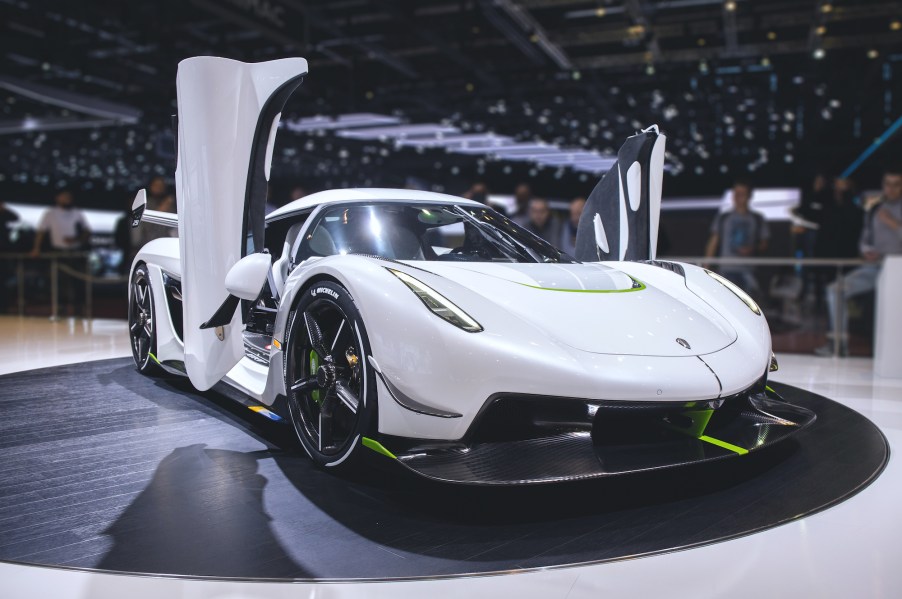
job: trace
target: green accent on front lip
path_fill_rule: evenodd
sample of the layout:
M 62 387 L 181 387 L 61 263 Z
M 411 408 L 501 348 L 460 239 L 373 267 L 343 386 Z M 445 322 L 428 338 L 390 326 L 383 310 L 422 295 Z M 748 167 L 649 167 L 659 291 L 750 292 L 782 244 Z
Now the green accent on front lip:
M 702 410 L 683 412 L 682 415 L 689 417 L 692 421 L 692 426 L 686 430 L 687 434 L 700 438 L 703 434 L 714 412 L 713 408 Z
M 740 455 L 744 455 L 750 452 L 746 449 L 715 438 L 704 435 L 697 438 L 698 439 L 731 451 Z
M 517 283 L 519 284 L 534 289 L 553 291 L 571 293 L 604 293 L 623 293 L 641 291 L 646 289 L 646 285 L 640 281 L 630 277 L 638 285 L 627 289 L 595 290 L 579 289 L 573 289 L 553 288 L 531 285 L 524 283 Z
M 772 393 L 776 393 L 773 388 L 772 388 L 769 386 L 765 386 L 765 390 L 768 392 Z
M 148 352 L 148 354 L 151 359 L 158 364 L 160 364 L 160 362 L 156 356 L 151 352 Z
M 378 453 L 388 457 L 392 459 L 397 459 L 397 457 L 387 449 L 383 445 L 377 441 L 367 437 L 362 437 L 362 444 L 366 447 Z
M 693 437 L 699 440 L 712 444 L 740 455 L 744 455 L 750 453 L 747 449 L 734 445 L 722 440 L 709 436 L 703 434 L 708 424 L 714 413 L 714 409 L 706 409 L 702 410 L 698 410 L 682 412 L 681 415 L 690 418 L 692 423 L 687 427 L 681 427 L 670 425 L 667 427 Z

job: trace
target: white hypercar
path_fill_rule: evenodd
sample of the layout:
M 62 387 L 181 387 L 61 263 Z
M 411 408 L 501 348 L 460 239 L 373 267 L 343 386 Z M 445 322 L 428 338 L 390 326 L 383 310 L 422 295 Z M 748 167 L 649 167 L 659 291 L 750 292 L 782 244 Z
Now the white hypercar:
M 260 414 L 292 424 L 305 451 L 322 467 L 344 467 L 372 449 L 429 478 L 472 484 L 520 484 L 589 478 L 741 455 L 784 439 L 811 423 L 815 414 L 782 401 L 766 385 L 768 371 L 775 368 L 767 322 L 753 300 L 725 278 L 696 266 L 654 260 L 661 192 L 664 136 L 650 129 L 627 140 L 615 165 L 591 195 L 580 225 L 576 257 L 568 256 L 485 205 L 454 196 L 401 189 L 344 189 L 321 192 L 293 202 L 264 217 L 267 181 L 281 107 L 308 70 L 303 58 L 248 64 L 203 56 L 181 62 L 178 73 L 178 216 L 145 210 L 143 190 L 136 199 L 134 219 L 178 226 L 178 238 L 156 239 L 141 249 L 134 261 L 130 283 L 129 314 L 134 358 L 142 373 L 161 369 L 186 376 L 199 391 L 219 385 Z

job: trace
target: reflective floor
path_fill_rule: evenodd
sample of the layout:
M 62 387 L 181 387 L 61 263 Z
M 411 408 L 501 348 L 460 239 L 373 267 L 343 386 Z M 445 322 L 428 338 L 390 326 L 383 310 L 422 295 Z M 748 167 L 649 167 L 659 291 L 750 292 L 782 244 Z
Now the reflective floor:
M 709 546 L 662 555 L 593 566 L 565 568 L 509 575 L 415 582 L 360 584 L 242 583 L 112 575 L 0 564 L 0 597 L 209 597 L 423 597 L 493 596 L 544 597 L 659 596 L 673 597 L 748 596 L 885 597 L 902 596 L 902 543 L 902 518 L 898 516 L 902 498 L 902 466 L 893 454 L 885 472 L 873 484 L 848 501 L 820 513 L 765 532 Z M 44 319 L 0 318 L 0 373 L 129 354 L 124 323 L 111 321 L 65 321 L 51 323 Z M 881 427 L 894 452 L 902 446 L 902 379 L 874 378 L 868 358 L 830 359 L 780 354 L 781 369 L 773 378 L 836 399 L 867 416 Z M 751 508 L 737 504 L 736 510 Z
M 44 317 L 25 318 L 13 316 L 0 316 L 0 374 L 32 369 L 47 366 L 52 366 L 106 358 L 128 356 L 130 352 L 126 321 L 118 320 L 66 318 L 54 321 Z

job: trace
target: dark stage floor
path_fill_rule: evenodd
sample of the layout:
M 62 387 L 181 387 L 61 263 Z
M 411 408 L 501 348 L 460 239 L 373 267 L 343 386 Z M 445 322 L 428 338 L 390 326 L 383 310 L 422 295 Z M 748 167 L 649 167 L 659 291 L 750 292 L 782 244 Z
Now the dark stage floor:
M 497 572 L 614 560 L 705 544 L 755 532 L 821 510 L 854 494 L 878 476 L 889 455 L 883 435 L 867 418 L 835 402 L 785 385 L 773 385 L 787 400 L 817 412 L 817 422 L 781 447 L 716 463 L 587 482 L 528 488 L 470 488 L 418 480 L 388 459 L 373 453 L 362 473 L 349 480 L 319 470 L 302 454 L 289 427 L 269 420 L 215 393 L 196 394 L 183 381 L 144 378 L 136 373 L 130 359 L 116 359 L 0 376 L 0 560 L 126 572 L 232 578 L 371 579 L 434 577 Z

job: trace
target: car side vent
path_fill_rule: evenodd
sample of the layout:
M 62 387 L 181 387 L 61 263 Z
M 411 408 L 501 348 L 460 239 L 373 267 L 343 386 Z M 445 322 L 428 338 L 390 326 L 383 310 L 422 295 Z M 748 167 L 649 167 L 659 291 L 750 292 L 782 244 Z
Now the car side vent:
M 645 260 L 639 262 L 659 267 L 670 271 L 681 276 L 685 277 L 685 273 L 684 268 L 680 264 L 672 262 L 656 260 Z

